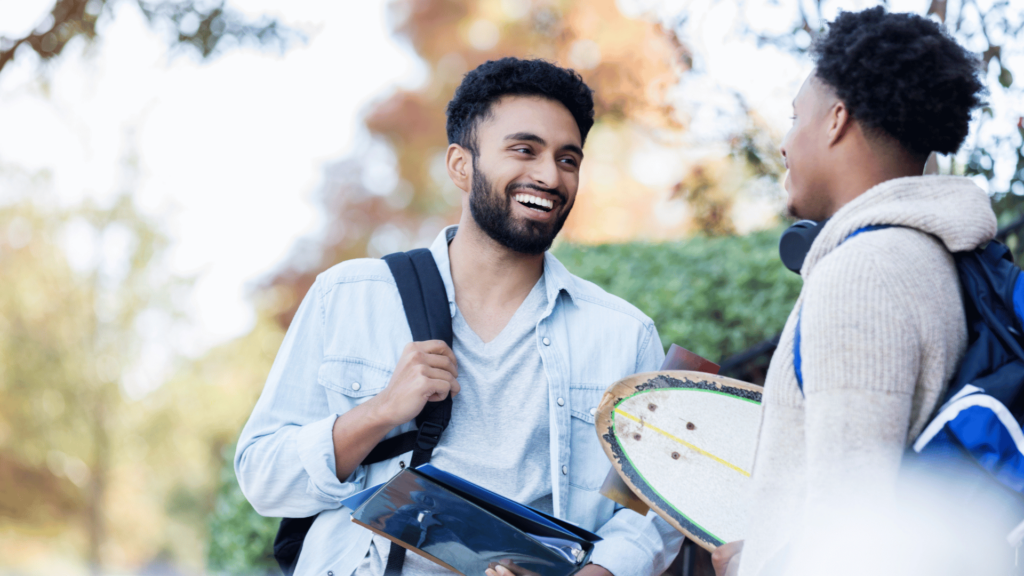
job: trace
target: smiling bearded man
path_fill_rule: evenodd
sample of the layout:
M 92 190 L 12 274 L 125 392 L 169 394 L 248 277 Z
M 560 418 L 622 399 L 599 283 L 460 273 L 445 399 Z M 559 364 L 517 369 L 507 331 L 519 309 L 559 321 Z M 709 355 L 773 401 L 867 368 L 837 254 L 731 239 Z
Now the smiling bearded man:
M 321 274 L 309 290 L 288 331 L 260 399 L 239 440 L 235 468 L 242 491 L 261 515 L 283 517 L 317 516 L 303 542 L 294 572 L 300 576 L 362 576 L 444 574 L 448 571 L 351 522 L 342 499 L 392 477 L 410 462 L 409 452 L 368 466 L 360 463 L 382 438 L 410 430 L 426 403 L 453 397 L 451 421 L 434 450 L 430 463 L 502 495 L 574 523 L 601 536 L 582 576 L 649 576 L 662 574 L 678 550 L 682 537 L 657 515 L 641 516 L 602 497 L 598 491 L 611 466 L 594 431 L 594 414 L 606 386 L 628 374 L 659 369 L 665 354 L 653 322 L 633 306 L 570 274 L 547 250 L 571 211 L 577 192 L 585 138 L 593 123 L 592 93 L 577 74 L 543 61 L 508 58 L 486 63 L 467 74 L 448 107 L 446 169 L 454 184 L 463 191 L 461 223 L 442 230 L 430 249 L 446 290 L 454 337 L 451 349 L 442 341 L 412 342 L 395 280 L 383 260 L 360 259 L 343 262 Z M 495 567 L 490 576 L 511 576 L 504 567 Z

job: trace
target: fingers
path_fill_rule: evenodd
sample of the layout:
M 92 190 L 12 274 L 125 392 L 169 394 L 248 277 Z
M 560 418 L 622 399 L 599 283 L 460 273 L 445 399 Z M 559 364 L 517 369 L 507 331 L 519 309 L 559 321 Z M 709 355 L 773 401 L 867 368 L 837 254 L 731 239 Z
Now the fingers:
M 485 576 L 515 576 L 514 573 L 509 570 L 504 566 L 500 564 L 492 564 L 492 567 L 485 570 Z
M 735 574 L 738 569 L 739 563 L 739 555 L 742 550 L 744 541 L 740 540 L 727 543 L 719 547 L 712 553 L 711 557 L 716 576 L 726 576 Z
M 457 395 L 461 389 L 456 379 L 449 371 L 422 365 L 414 368 L 416 374 L 413 387 L 410 391 L 431 402 L 435 402 L 445 399 L 450 393 L 452 397 Z
M 414 342 L 409 345 L 413 347 L 418 351 L 426 354 L 443 356 L 448 358 L 453 366 L 457 366 L 457 360 L 451 348 L 444 342 L 440 340 L 428 340 L 430 341 Z M 407 350 L 410 348 L 407 345 Z M 455 373 L 457 374 L 457 368 Z
M 422 356 L 416 358 L 424 364 L 432 367 L 450 372 L 453 377 L 458 377 L 458 372 L 457 363 L 452 360 L 448 355 L 416 352 Z
M 430 401 L 437 401 L 442 400 L 450 394 L 454 398 L 460 390 L 460 386 L 454 376 L 448 371 L 435 368 L 423 367 L 422 374 L 425 380 L 424 396 Z

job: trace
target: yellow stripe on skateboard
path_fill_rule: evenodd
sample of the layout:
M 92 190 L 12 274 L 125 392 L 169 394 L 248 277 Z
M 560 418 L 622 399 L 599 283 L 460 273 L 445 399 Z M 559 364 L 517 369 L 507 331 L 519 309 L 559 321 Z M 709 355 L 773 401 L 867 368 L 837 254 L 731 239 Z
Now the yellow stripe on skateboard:
M 668 438 L 693 450 L 750 478 L 750 473 L 696 446 L 646 422 L 641 421 L 639 418 L 620 409 L 616 408 L 612 412 L 621 415 L 640 424 L 643 426 L 663 435 Z

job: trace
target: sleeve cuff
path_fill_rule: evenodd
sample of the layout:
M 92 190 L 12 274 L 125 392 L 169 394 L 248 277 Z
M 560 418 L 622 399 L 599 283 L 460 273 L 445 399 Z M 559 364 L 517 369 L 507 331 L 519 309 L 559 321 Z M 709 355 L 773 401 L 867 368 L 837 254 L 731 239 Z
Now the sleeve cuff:
M 333 414 L 325 418 L 300 427 L 294 438 L 299 459 L 309 477 L 307 491 L 311 496 L 329 503 L 336 504 L 360 490 L 365 480 L 365 467 L 359 465 L 344 483 L 337 478 L 333 438 L 333 428 L 338 415 Z
M 621 537 L 615 537 L 596 542 L 594 551 L 589 562 L 600 566 L 611 572 L 613 576 L 650 576 L 653 572 L 653 560 L 647 553 L 642 553 L 626 539 Z
M 678 552 L 684 536 L 673 528 L 652 510 L 645 516 L 641 516 L 631 511 L 623 509 L 616 513 L 606 527 L 613 529 L 598 531 L 605 538 L 596 544 L 590 562 L 602 566 L 615 576 L 649 576 L 659 574 L 667 568 Z

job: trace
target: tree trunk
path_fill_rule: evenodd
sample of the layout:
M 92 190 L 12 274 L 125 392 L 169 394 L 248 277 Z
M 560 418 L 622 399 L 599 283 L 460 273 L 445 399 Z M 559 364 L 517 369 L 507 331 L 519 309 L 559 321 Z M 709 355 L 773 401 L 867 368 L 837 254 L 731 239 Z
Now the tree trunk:
M 104 498 L 107 485 L 107 477 L 109 466 L 109 439 L 106 424 L 106 406 L 102 399 L 102 391 L 99 395 L 100 399 L 95 406 L 92 417 L 93 439 L 94 451 L 87 499 L 88 503 L 87 520 L 88 542 L 87 560 L 91 576 L 98 576 L 103 573 L 102 566 L 101 550 L 105 539 L 105 515 Z

